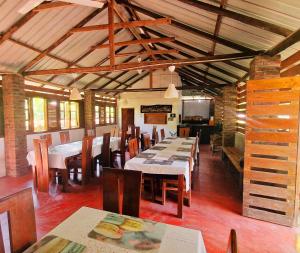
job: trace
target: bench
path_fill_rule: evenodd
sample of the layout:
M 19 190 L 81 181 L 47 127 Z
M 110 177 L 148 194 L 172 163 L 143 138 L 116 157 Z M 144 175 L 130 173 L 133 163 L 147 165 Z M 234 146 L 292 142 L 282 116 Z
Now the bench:
M 238 148 L 234 147 L 224 147 L 222 148 L 223 152 L 223 159 L 225 158 L 224 156 L 226 156 L 230 161 L 235 168 L 239 173 L 243 173 L 243 169 L 240 165 L 240 162 L 243 157 L 243 154 Z

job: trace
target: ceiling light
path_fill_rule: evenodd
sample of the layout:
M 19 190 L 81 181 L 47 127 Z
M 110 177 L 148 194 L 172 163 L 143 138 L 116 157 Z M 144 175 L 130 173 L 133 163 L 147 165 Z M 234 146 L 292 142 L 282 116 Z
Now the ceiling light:
M 179 97 L 179 93 L 177 89 L 176 89 L 174 84 L 172 82 L 168 87 L 164 94 L 164 98 L 177 98 Z
M 78 89 L 77 88 L 73 88 L 71 91 L 70 96 L 70 100 L 82 100 L 82 97 Z
M 139 69 L 137 70 L 138 74 L 140 74 L 144 71 L 141 69 Z
M 169 66 L 168 68 L 171 73 L 175 71 L 175 66 L 173 65 Z

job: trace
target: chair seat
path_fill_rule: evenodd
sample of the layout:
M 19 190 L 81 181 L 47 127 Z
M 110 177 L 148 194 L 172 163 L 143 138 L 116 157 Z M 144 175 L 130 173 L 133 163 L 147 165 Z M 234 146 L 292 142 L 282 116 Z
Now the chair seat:
M 82 164 L 82 162 L 81 157 L 77 157 L 79 158 L 71 160 L 68 162 L 68 167 L 71 168 L 81 168 Z

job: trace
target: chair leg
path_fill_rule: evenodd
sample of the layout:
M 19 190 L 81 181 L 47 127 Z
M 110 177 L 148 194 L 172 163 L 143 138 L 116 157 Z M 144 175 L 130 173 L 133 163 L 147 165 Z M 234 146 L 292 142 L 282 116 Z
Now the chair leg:
M 66 192 L 67 191 L 68 179 L 68 170 L 66 169 L 61 169 L 60 172 L 62 180 L 63 192 Z
M 190 207 L 191 205 L 191 189 L 186 193 L 187 195 L 187 206 Z
M 165 181 L 163 181 L 162 186 L 162 205 L 165 205 L 166 199 L 166 188 L 167 186 Z

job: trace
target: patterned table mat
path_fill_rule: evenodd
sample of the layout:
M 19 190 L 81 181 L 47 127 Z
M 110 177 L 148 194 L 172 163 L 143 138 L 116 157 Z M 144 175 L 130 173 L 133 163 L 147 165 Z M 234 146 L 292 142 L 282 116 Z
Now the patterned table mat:
M 174 162 L 173 161 L 167 160 L 151 159 L 147 159 L 142 163 L 147 164 L 151 164 L 166 165 L 170 165 Z

